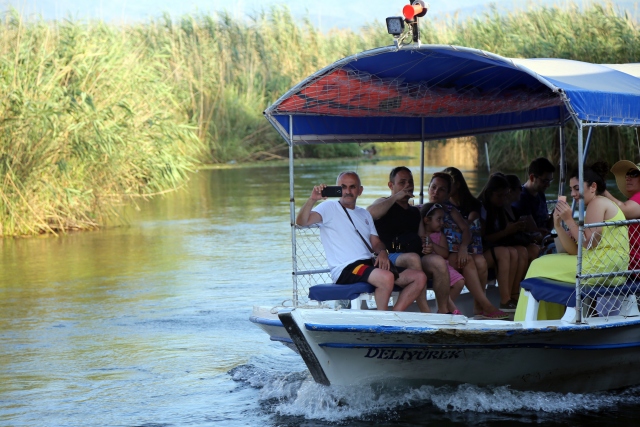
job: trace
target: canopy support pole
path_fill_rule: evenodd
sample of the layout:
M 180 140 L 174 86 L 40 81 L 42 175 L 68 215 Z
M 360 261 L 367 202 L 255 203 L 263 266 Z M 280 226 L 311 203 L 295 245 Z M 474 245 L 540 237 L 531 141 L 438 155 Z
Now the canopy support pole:
M 559 169 L 559 182 L 558 195 L 564 195 L 565 190 L 566 172 L 566 143 L 564 131 L 564 125 L 559 127 L 560 156 Z
M 584 153 L 583 146 L 584 130 L 582 122 L 578 120 L 578 161 L 579 197 L 578 221 L 577 258 L 576 285 L 576 323 L 582 323 L 582 318 L 581 283 L 580 277 L 582 272 L 582 268 L 584 232 L 584 187 L 582 184 L 584 180 Z
M 582 162 L 586 162 L 590 147 L 591 143 L 591 139 L 593 128 L 594 127 L 589 127 L 588 130 L 585 146 L 584 151 L 583 158 Z
M 485 150 L 486 159 L 488 172 L 489 174 L 491 173 L 490 158 L 489 154 L 488 143 L 487 144 L 486 140 L 484 144 Z
M 420 178 L 420 184 L 419 203 L 423 205 L 424 199 L 424 173 L 425 151 L 425 136 L 424 138 L 425 130 L 425 125 L 424 118 L 421 118 L 421 155 Z
M 290 201 L 290 219 L 291 231 L 292 253 L 292 266 L 293 270 L 292 274 L 293 296 L 293 306 L 297 307 L 299 302 L 297 284 L 297 251 L 295 213 L 294 181 L 294 155 L 293 148 L 294 144 L 293 139 L 293 116 L 289 114 L 289 137 L 287 141 L 289 148 L 289 179 Z

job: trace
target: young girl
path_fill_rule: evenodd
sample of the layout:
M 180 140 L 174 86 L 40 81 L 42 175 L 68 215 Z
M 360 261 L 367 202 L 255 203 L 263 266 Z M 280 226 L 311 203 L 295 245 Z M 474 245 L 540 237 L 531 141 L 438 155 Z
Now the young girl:
M 427 254 L 435 253 L 448 260 L 450 254 L 448 243 L 443 232 L 443 228 L 445 213 L 443 206 L 437 203 L 426 203 L 421 209 L 421 214 L 424 230 L 426 237 L 423 253 Z M 472 281 L 467 287 L 482 310 L 481 318 L 490 319 L 508 319 L 508 314 L 501 311 L 491 304 L 478 282 Z M 451 288 L 448 306 L 448 311 L 458 315 L 459 312 L 453 302 L 460 293 L 465 284 L 464 277 L 455 269 L 447 261 L 450 277 Z
M 456 314 L 461 314 L 452 301 L 458 297 L 465 285 L 464 277 L 448 263 L 449 253 L 447 240 L 442 231 L 444 212 L 441 205 L 434 203 L 428 203 L 422 206 L 421 215 L 425 233 L 425 243 L 423 247 L 423 254 L 427 255 L 433 253 L 437 254 L 444 258 L 447 262 L 450 278 L 450 293 L 447 311 Z

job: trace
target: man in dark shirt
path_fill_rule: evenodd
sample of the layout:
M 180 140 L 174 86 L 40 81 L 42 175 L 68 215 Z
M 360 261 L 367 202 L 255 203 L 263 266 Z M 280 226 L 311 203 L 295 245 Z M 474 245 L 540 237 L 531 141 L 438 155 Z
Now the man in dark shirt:
M 375 226 L 380 238 L 389 250 L 393 251 L 395 237 L 412 233 L 417 236 L 420 223 L 420 213 L 418 208 L 409 204 L 409 200 L 413 198 L 414 184 L 412 173 L 407 167 L 400 166 L 393 169 L 390 174 L 388 185 L 391 191 L 391 197 L 377 199 L 368 209 L 375 222 Z M 450 286 L 448 268 L 445 259 L 434 253 L 422 256 L 416 253 L 393 253 L 389 253 L 389 258 L 396 266 L 413 269 L 423 270 L 429 278 L 433 278 L 433 288 L 438 306 L 438 312 L 446 313 Z M 429 311 L 424 295 L 416 301 L 421 311 L 425 312 Z
M 521 215 L 529 215 L 533 218 L 540 233 L 545 237 L 552 227 L 550 215 L 549 215 L 546 202 L 545 191 L 550 185 L 553 180 L 553 176 L 555 168 L 548 159 L 541 157 L 532 161 L 528 170 L 528 179 L 522 187 L 521 195 L 519 200 L 513 203 L 513 207 L 517 209 Z

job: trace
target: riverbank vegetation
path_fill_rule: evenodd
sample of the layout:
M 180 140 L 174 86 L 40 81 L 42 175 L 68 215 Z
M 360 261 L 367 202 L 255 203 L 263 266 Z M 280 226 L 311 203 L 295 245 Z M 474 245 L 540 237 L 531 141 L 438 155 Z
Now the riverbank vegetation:
M 98 227 L 116 204 L 178 188 L 198 164 L 256 161 L 286 156 L 286 146 L 262 116 L 263 109 L 304 77 L 342 57 L 367 49 L 392 43 L 380 20 L 357 31 L 335 30 L 323 34 L 308 21 L 296 21 L 285 8 L 274 8 L 247 21 L 235 21 L 229 14 L 170 17 L 124 26 L 68 20 L 53 22 L 21 17 L 16 11 L 8 11 L 0 21 L 0 235 L 19 235 Z M 635 62 L 640 58 L 640 40 L 637 22 L 613 7 L 594 4 L 583 10 L 572 4 L 561 8 L 539 8 L 506 14 L 496 10 L 469 20 L 424 21 L 423 42 L 464 45 L 515 57 L 557 57 L 604 63 Z M 535 155 L 554 153 L 554 130 L 489 135 L 491 157 L 504 163 L 492 164 L 496 168 L 527 163 Z M 633 134 L 621 129 L 596 129 L 596 137 L 610 143 L 596 145 L 595 157 L 635 158 Z M 298 147 L 297 156 L 358 156 L 362 147 L 350 144 L 337 146 Z

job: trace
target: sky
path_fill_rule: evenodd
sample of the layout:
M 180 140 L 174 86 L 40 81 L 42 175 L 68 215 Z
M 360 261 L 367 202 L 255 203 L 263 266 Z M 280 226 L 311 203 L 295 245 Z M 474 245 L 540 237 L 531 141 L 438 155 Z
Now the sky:
M 268 10 L 272 5 L 283 4 L 288 6 L 295 17 L 301 18 L 306 16 L 323 31 L 332 28 L 351 28 L 355 30 L 366 24 L 375 20 L 383 21 L 386 17 L 400 15 L 402 7 L 409 2 L 402 0 L 319 0 L 314 2 L 294 0 L 122 0 L 0 0 L 0 10 L 5 11 L 12 6 L 27 16 L 40 16 L 46 19 L 60 19 L 70 17 L 77 19 L 101 19 L 108 22 L 121 23 L 131 23 L 161 16 L 165 11 L 175 17 L 189 13 L 200 12 L 208 13 L 225 10 L 232 14 L 236 19 L 250 16 L 261 9 Z M 448 0 L 431 3 L 428 16 L 435 18 L 444 18 L 457 12 L 463 17 L 482 13 L 491 2 L 503 10 L 524 9 L 530 4 L 564 4 L 566 0 Z M 638 9 L 637 1 L 613 1 L 621 7 L 629 10 Z

